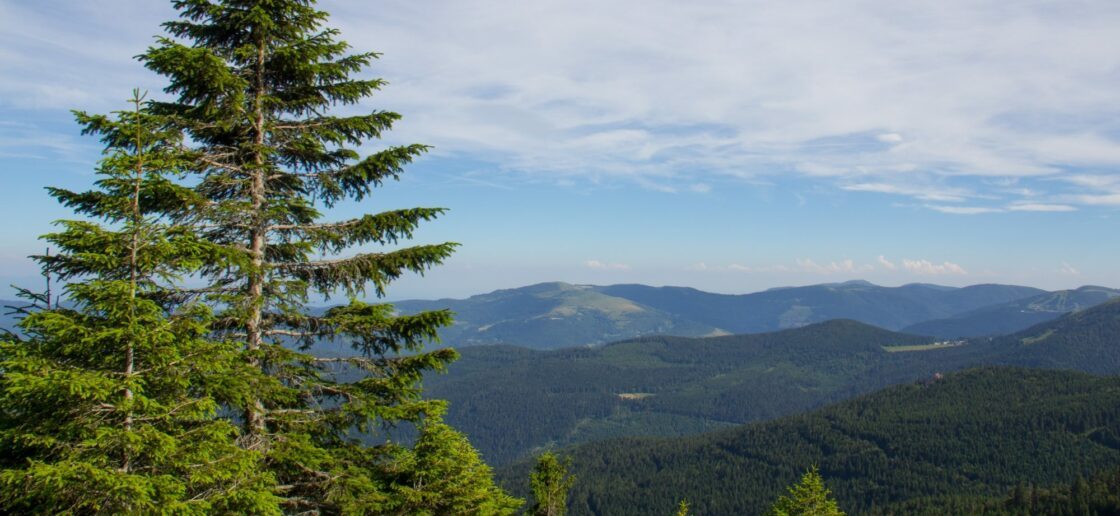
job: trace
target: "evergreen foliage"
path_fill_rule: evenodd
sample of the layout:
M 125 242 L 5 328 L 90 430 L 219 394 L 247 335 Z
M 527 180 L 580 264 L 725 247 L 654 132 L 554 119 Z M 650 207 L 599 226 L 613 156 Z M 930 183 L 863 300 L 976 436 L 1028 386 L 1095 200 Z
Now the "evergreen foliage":
M 422 373 L 442 370 L 458 356 L 452 349 L 423 350 L 452 319 L 446 309 L 400 316 L 389 304 L 368 304 L 353 299 L 369 290 L 381 298 L 390 282 L 406 273 L 422 273 L 451 255 L 456 243 L 403 246 L 421 224 L 443 214 L 443 208 L 397 209 L 341 221 L 322 221 L 320 210 L 347 201 L 363 201 L 428 147 L 421 145 L 392 146 L 362 158 L 353 148 L 388 131 L 400 115 L 385 111 L 343 116 L 330 115 L 331 108 L 357 104 L 385 84 L 381 79 L 353 79 L 377 54 L 351 54 L 311 0 L 175 0 L 181 18 L 164 24 L 168 34 L 140 57 L 148 67 L 168 78 L 171 101 L 144 104 L 116 118 L 78 114 L 88 133 L 101 135 L 109 148 L 95 192 L 50 191 L 65 204 L 110 226 L 71 220 L 46 238 L 63 252 L 38 258 L 47 272 L 69 283 L 66 306 L 29 307 L 19 335 L 8 334 L 0 348 L 0 439 L 6 452 L 0 460 L 0 501 L 10 511 L 296 513 L 511 513 L 520 503 L 493 485 L 489 470 L 463 436 L 441 423 L 445 403 L 420 398 Z M 353 345 L 351 354 L 317 358 L 300 348 L 335 339 Z M 352 297 L 352 301 L 321 314 L 303 308 L 311 295 Z M 414 448 L 392 441 L 389 431 L 398 424 L 416 425 L 423 430 Z M 181 286 L 186 275 L 205 282 L 199 289 Z
M 466 434 L 492 465 L 508 464 L 543 446 L 562 446 L 626 435 L 667 436 L 693 434 L 803 411 L 899 382 L 928 377 L 935 372 L 951 370 L 976 359 L 971 357 L 979 348 L 965 346 L 919 353 L 887 353 L 883 346 L 928 344 L 930 339 L 895 333 L 854 322 L 838 320 L 774 333 L 703 338 L 646 337 L 589 349 L 585 348 L 540 352 L 504 346 L 478 346 L 461 349 L 462 357 L 448 374 L 429 376 L 424 391 L 435 398 L 450 401 L 446 421 Z
M 575 481 L 575 477 L 569 474 L 570 460 L 562 460 L 551 452 L 545 452 L 537 460 L 529 479 L 535 502 L 529 513 L 535 516 L 562 516 L 566 514 L 568 495 L 572 485 Z
M 242 340 L 244 362 L 270 376 L 236 407 L 244 424 L 242 447 L 263 453 L 269 470 L 277 476 L 284 509 L 299 512 L 384 513 L 396 506 L 390 483 L 400 472 L 403 449 L 382 431 L 403 422 L 418 423 L 427 415 L 439 415 L 444 404 L 420 398 L 421 373 L 442 369 L 458 356 L 452 349 L 423 350 L 452 319 L 449 310 L 435 310 L 399 317 L 389 304 L 369 304 L 352 299 L 369 290 L 381 298 L 389 284 L 404 273 L 423 273 L 449 256 L 457 243 L 404 246 L 419 226 L 444 213 L 443 208 L 404 208 L 332 222 L 322 222 L 320 209 L 372 197 L 374 189 L 401 175 L 403 167 L 429 148 L 420 144 L 385 148 L 362 158 L 355 148 L 391 129 L 401 115 L 383 110 L 341 115 L 329 114 L 337 106 L 355 106 L 385 85 L 380 78 L 357 78 L 377 55 L 372 53 L 352 54 L 335 29 L 323 27 L 327 15 L 308 0 L 176 0 L 180 18 L 164 25 L 169 34 L 140 57 L 144 64 L 170 81 L 165 91 L 177 97 L 157 107 L 190 137 L 195 189 L 204 200 L 178 219 L 227 251 L 229 260 L 208 264 L 199 275 L 209 283 L 202 292 L 209 303 L 222 308 L 213 325 L 226 338 Z M 344 340 L 353 345 L 354 356 L 316 357 L 298 350 L 320 340 Z M 343 293 L 353 301 L 318 316 L 304 308 L 310 294 L 333 295 Z M 364 376 L 348 382 L 337 374 L 360 368 Z M 504 497 L 490 502 L 505 505 Z
M 579 477 L 572 489 L 569 505 L 570 514 L 649 514 L 663 511 L 685 497 L 699 514 L 761 514 L 803 473 L 803 464 L 818 464 L 840 506 L 856 514 L 903 513 L 894 507 L 919 499 L 935 503 L 1001 496 L 1023 481 L 1046 487 L 1104 470 L 1114 470 L 1120 459 L 1120 379 L 1070 372 L 1007 368 L 986 368 L 945 375 L 941 380 L 898 386 L 802 415 L 684 438 L 627 438 L 592 443 L 569 449 L 573 473 Z M 504 484 L 513 489 L 528 474 L 529 462 L 499 470 Z M 942 509 L 941 514 L 969 513 Z
M 479 514 L 491 515 L 514 514 L 523 502 L 504 493 L 493 484 L 491 471 L 464 436 L 445 424 L 438 418 L 430 418 L 425 421 L 414 449 L 404 454 L 400 476 L 394 479 L 392 497 L 397 501 L 391 512 L 404 515 Z
M 178 150 L 181 140 L 162 118 L 151 114 L 138 93 L 132 100 L 135 109 L 106 116 L 76 113 L 85 133 L 99 135 L 108 148 L 98 170 L 97 188 L 83 193 L 51 188 L 53 197 L 91 219 L 60 221 L 60 230 L 44 237 L 61 252 L 36 257 L 47 274 L 70 282 L 66 288 L 67 309 L 52 303 L 50 292 L 35 297 L 19 325 L 25 340 L 10 336 L 0 346 L 0 483 L 0 507 L 8 513 L 137 513 L 278 512 L 270 474 L 261 470 L 259 453 L 235 446 L 237 427 L 215 416 L 221 404 L 244 399 L 260 373 L 245 366 L 236 343 L 207 338 L 213 316 L 207 306 L 178 302 L 173 282 L 220 258 L 225 251 L 168 222 L 166 208 L 194 198 L 194 194 L 173 181 L 188 163 Z
M 622 436 L 672 436 L 693 434 L 796 413 L 900 383 L 910 382 L 969 367 L 993 364 L 1075 370 L 1100 374 L 1120 374 L 1120 303 L 1112 300 L 1007 337 L 973 339 L 947 346 L 926 346 L 932 339 L 885 331 L 852 321 L 837 320 L 780 332 L 695 339 L 672 337 L 645 337 L 599 347 L 542 352 L 507 346 L 466 347 L 450 374 L 430 377 L 425 392 L 451 403 L 445 420 L 465 433 L 493 465 L 510 464 L 537 447 L 571 445 Z
M 843 516 L 843 512 L 839 508 L 837 502 L 833 499 L 829 490 L 825 485 L 817 467 L 813 466 L 802 477 L 798 483 L 788 488 L 788 493 L 780 497 L 770 509 L 767 516 Z
M 421 373 L 441 370 L 458 355 L 451 349 L 423 350 L 452 316 L 445 310 L 398 316 L 389 304 L 365 304 L 352 299 L 370 290 L 380 298 L 390 283 L 405 273 L 422 273 L 450 256 L 457 243 L 399 247 L 422 224 L 443 214 L 443 208 L 397 209 L 339 221 L 323 221 L 321 210 L 343 202 L 367 200 L 385 181 L 399 178 L 407 164 L 428 149 L 422 144 L 387 147 L 362 158 L 354 148 L 389 131 L 400 115 L 384 110 L 334 116 L 332 108 L 357 105 L 385 85 L 382 79 L 356 78 L 378 54 L 351 52 L 336 30 L 322 26 L 328 16 L 309 0 L 175 0 L 180 19 L 163 24 L 169 34 L 140 57 L 148 68 L 168 78 L 167 92 L 176 98 L 157 107 L 190 137 L 194 189 L 206 202 L 193 205 L 179 220 L 228 252 L 229 258 L 202 268 L 205 300 L 222 308 L 213 325 L 224 337 L 242 341 L 244 362 L 270 376 L 237 406 L 244 425 L 241 446 L 264 454 L 269 470 L 275 474 L 286 511 L 388 512 L 395 506 L 390 485 L 407 450 L 389 440 L 386 428 L 440 414 L 442 402 L 420 399 Z M 322 339 L 351 342 L 354 356 L 318 358 L 298 350 Z M 350 295 L 352 302 L 317 316 L 303 307 L 311 295 Z M 337 372 L 358 368 L 365 376 L 344 382 Z
M 1100 471 L 1088 477 L 1079 475 L 1067 483 L 1048 486 L 1020 483 L 1001 497 L 974 497 L 949 495 L 940 497 L 916 499 L 891 507 L 896 513 L 929 515 L 942 514 L 971 514 L 993 516 L 1007 516 L 1029 514 L 1042 514 L 1060 516 L 1100 516 L 1120 514 L 1120 469 Z

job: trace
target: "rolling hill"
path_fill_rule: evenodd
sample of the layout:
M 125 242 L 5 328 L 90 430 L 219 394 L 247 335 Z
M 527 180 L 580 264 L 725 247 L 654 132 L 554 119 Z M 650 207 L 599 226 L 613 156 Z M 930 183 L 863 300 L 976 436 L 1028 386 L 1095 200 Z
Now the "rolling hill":
M 1075 312 L 1015 334 L 993 339 L 992 345 L 998 352 L 997 363 L 1056 369 L 1070 369 L 1099 374 L 1120 374 L 1120 299 L 1115 299 L 1091 308 Z
M 1009 334 L 1026 329 L 1036 324 L 1055 319 L 1068 313 L 1092 307 L 1119 296 L 1120 290 L 1091 286 L 1085 286 L 1074 290 L 1067 290 L 1045 293 L 1023 299 L 981 308 L 947 318 L 927 321 L 908 326 L 901 331 L 909 333 L 947 338 L 972 337 Z
M 617 285 L 597 288 L 603 293 L 623 298 L 721 328 L 732 333 L 753 333 L 779 330 L 834 319 L 851 319 L 887 329 L 896 330 L 917 322 L 950 316 L 982 307 L 1039 295 L 1044 291 L 1028 287 L 1001 285 L 977 285 L 960 288 L 923 284 L 910 284 L 897 287 L 882 287 L 863 281 L 851 281 L 843 283 L 772 289 L 763 292 L 741 295 L 712 294 L 688 288 L 672 287 L 650 287 L 642 285 Z
M 809 466 L 816 464 L 844 510 L 853 513 L 893 513 L 898 506 L 921 499 L 920 508 L 928 514 L 951 513 L 934 505 L 962 498 L 1000 496 L 1022 481 L 1045 485 L 1068 482 L 1079 475 L 1115 469 L 1120 462 L 1120 378 L 1091 376 L 1083 373 L 1009 368 L 984 368 L 955 373 L 938 380 L 898 386 L 801 415 L 683 438 L 614 439 L 569 449 L 576 481 L 569 504 L 570 514 L 668 514 L 680 499 L 687 499 L 696 514 L 760 514 Z M 507 487 L 523 493 L 527 463 L 500 470 Z
M 450 401 L 447 422 L 466 433 L 490 463 L 505 463 L 543 446 L 560 446 L 623 435 L 683 435 L 740 423 L 763 420 L 802 411 L 888 385 L 923 377 L 976 360 L 977 347 L 959 346 L 924 352 L 890 352 L 899 349 L 923 348 L 931 339 L 891 332 L 853 321 L 837 320 L 779 332 L 706 338 L 646 337 L 609 344 L 602 347 L 539 351 L 507 346 L 462 347 L 460 360 L 451 366 L 448 374 L 428 376 L 425 381 L 425 396 Z
M 883 287 L 860 281 L 777 289 L 746 295 L 713 294 L 689 288 L 634 285 L 595 286 L 548 283 L 497 291 L 464 299 L 414 300 L 396 302 L 396 308 L 406 313 L 445 308 L 456 312 L 455 325 L 440 332 L 445 343 L 458 347 L 482 344 L 509 344 L 542 349 L 595 345 L 640 336 L 661 334 L 690 337 L 775 331 L 835 319 L 850 319 L 889 329 L 896 329 L 923 321 L 948 317 L 983 307 L 1036 296 L 1044 291 L 1027 287 L 999 285 L 979 285 L 961 288 L 914 284 L 897 287 Z
M 403 301 L 395 303 L 397 309 L 407 313 L 447 308 L 456 313 L 454 326 L 441 330 L 442 341 L 455 347 L 483 344 L 509 344 L 546 349 L 599 344 L 648 334 L 670 334 L 688 336 L 718 335 L 727 333 L 720 329 L 626 299 L 601 293 L 592 287 L 557 283 L 544 283 L 522 288 L 496 291 L 462 300 L 447 299 L 432 301 Z
M 447 421 L 464 431 L 492 464 L 506 463 L 540 448 L 570 445 L 612 437 L 644 435 L 686 435 L 731 425 L 777 418 L 859 395 L 890 385 L 927 378 L 936 373 L 983 365 L 1008 365 L 1077 370 L 1105 374 L 1120 374 L 1120 299 L 1056 319 L 1007 337 L 936 342 L 928 338 L 892 332 L 849 320 L 837 320 L 779 332 L 706 338 L 645 337 L 594 348 L 539 351 L 507 346 L 467 347 L 448 373 L 426 378 L 426 396 L 450 401 Z

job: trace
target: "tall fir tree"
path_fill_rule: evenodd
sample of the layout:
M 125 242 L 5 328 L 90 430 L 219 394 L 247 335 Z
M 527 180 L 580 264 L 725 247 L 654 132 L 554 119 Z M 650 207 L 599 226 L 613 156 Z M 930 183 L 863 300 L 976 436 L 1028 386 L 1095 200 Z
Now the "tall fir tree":
M 323 28 L 327 14 L 316 9 L 312 0 L 176 0 L 181 19 L 163 25 L 170 35 L 140 57 L 148 67 L 170 79 L 166 91 L 178 98 L 161 106 L 161 112 L 175 119 L 194 143 L 198 192 L 209 202 L 182 220 L 231 252 L 233 259 L 203 270 L 208 298 L 223 309 L 215 326 L 243 343 L 245 361 L 276 380 L 260 384 L 252 397 L 238 407 L 244 427 L 243 447 L 262 452 L 279 481 L 286 509 L 296 511 L 385 512 L 395 505 L 389 494 L 405 451 L 379 432 L 400 422 L 418 422 L 442 409 L 441 402 L 420 399 L 422 373 L 443 368 L 458 356 L 452 349 L 423 350 L 452 319 L 447 310 L 400 316 L 388 304 L 368 304 L 354 300 L 369 289 L 380 298 L 391 281 L 406 273 L 422 273 L 451 255 L 456 243 L 396 247 L 422 224 L 445 212 L 439 208 L 406 208 L 324 223 L 321 211 L 343 201 L 364 201 L 387 180 L 399 178 L 404 166 L 428 149 L 423 145 L 394 146 L 363 157 L 353 148 L 388 131 L 400 115 L 385 110 L 341 117 L 329 114 L 332 108 L 357 104 L 384 86 L 383 80 L 354 78 L 378 56 L 372 53 L 352 54 L 335 29 Z M 351 341 L 356 353 L 351 357 L 322 358 L 299 351 L 322 339 Z M 316 316 L 304 308 L 310 295 L 351 297 L 350 303 Z M 338 373 L 360 368 L 363 378 L 345 382 Z M 373 434 L 377 446 L 363 446 L 357 434 Z
M 191 204 L 194 193 L 175 184 L 173 176 L 185 166 L 179 135 L 147 110 L 138 92 L 132 100 L 135 109 L 110 116 L 76 114 L 86 133 L 100 136 L 107 147 L 95 189 L 84 193 L 50 188 L 52 196 L 90 219 L 61 221 L 60 230 L 44 237 L 61 252 L 36 257 L 48 275 L 67 282 L 64 307 L 53 305 L 48 292 L 20 323 L 22 339 L 10 334 L 0 349 L 0 513 L 142 513 L 277 512 L 272 475 L 261 470 L 259 453 L 236 447 L 237 426 L 215 416 L 220 405 L 246 397 L 259 372 L 244 365 L 236 344 L 208 339 L 211 310 L 197 303 L 183 303 L 170 282 L 199 270 L 205 262 L 221 261 L 223 250 L 168 222 L 169 211 Z
M 553 452 L 545 452 L 539 457 L 530 475 L 530 486 L 533 493 L 535 502 L 528 512 L 535 516 L 563 516 L 567 510 L 567 501 L 570 490 L 575 481 L 575 477 L 569 474 L 570 459 L 561 460 Z
M 768 512 L 768 516 L 843 516 L 844 514 L 839 508 L 830 491 L 824 483 L 817 467 L 813 465 L 802 477 L 799 482 L 789 487 L 787 494 L 780 497 Z

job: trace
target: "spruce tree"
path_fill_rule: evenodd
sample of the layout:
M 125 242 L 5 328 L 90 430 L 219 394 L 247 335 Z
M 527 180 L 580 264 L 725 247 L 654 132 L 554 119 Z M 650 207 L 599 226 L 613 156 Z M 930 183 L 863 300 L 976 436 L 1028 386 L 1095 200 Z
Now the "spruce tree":
M 567 509 L 567 499 L 571 488 L 576 478 L 568 473 L 570 460 L 561 461 L 553 452 L 545 452 L 539 457 L 530 475 L 530 486 L 534 495 L 535 502 L 529 513 L 535 516 L 563 516 Z
M 492 515 L 513 514 L 524 502 L 504 493 L 493 483 L 491 471 L 465 437 L 446 424 L 438 417 L 429 417 L 424 423 L 417 443 L 401 462 L 400 475 L 393 479 L 394 490 L 390 497 L 394 500 L 393 514 L 406 515 L 480 514 Z
M 192 232 L 169 226 L 169 213 L 191 203 L 195 194 L 175 184 L 173 176 L 185 166 L 179 135 L 147 110 L 139 94 L 133 95 L 134 109 L 111 116 L 76 114 L 86 133 L 100 136 L 107 148 L 94 190 L 84 192 L 50 189 L 52 196 L 90 219 L 61 221 L 59 230 L 44 237 L 61 252 L 37 257 L 46 274 L 67 282 L 63 306 L 53 305 L 47 292 L 19 323 L 23 339 L 10 334 L 0 346 L 0 513 L 137 513 L 278 512 L 271 474 L 261 471 L 259 454 L 234 446 L 237 427 L 215 416 L 220 404 L 244 398 L 258 373 L 244 364 L 235 344 L 208 339 L 211 311 L 203 305 L 184 301 L 170 282 L 199 270 L 204 263 L 222 261 L 222 249 L 197 238 Z
M 843 512 L 839 508 L 837 503 L 824 483 L 817 467 L 813 465 L 802 477 L 798 483 L 788 488 L 788 493 L 780 497 L 771 508 L 767 514 L 771 516 L 843 516 Z
M 244 430 L 241 446 L 262 452 L 277 478 L 287 511 L 384 512 L 394 507 L 391 484 L 409 451 L 393 443 L 382 430 L 402 422 L 419 422 L 443 408 L 440 402 L 420 399 L 421 374 L 443 368 L 457 356 L 451 349 L 423 350 L 452 319 L 446 310 L 399 316 L 391 305 L 356 301 L 369 290 L 380 298 L 391 281 L 406 273 L 422 273 L 451 255 L 456 243 L 399 247 L 422 224 L 445 212 L 439 208 L 404 208 L 338 221 L 323 221 L 323 210 L 345 201 L 366 201 L 383 182 L 399 178 L 404 166 L 428 149 L 423 144 L 388 147 L 363 157 L 354 148 L 390 129 L 400 115 L 379 110 L 353 115 L 332 115 L 332 107 L 355 106 L 385 85 L 381 79 L 353 78 L 377 57 L 375 53 L 351 53 L 335 29 L 322 27 L 327 17 L 311 0 L 176 0 L 180 18 L 163 25 L 169 34 L 140 57 L 146 66 L 170 80 L 166 92 L 176 98 L 161 105 L 161 113 L 174 118 L 193 143 L 196 191 L 208 201 L 180 219 L 229 251 L 233 258 L 202 270 L 207 285 L 200 290 L 221 311 L 215 325 L 226 337 L 241 340 L 245 362 L 271 376 L 237 407 Z M 323 339 L 352 342 L 354 356 L 325 358 L 304 353 L 308 346 Z M 312 295 L 350 297 L 351 302 L 316 316 L 304 307 Z M 353 368 L 363 371 L 361 380 L 342 381 Z M 357 434 L 366 435 L 376 446 L 363 445 Z

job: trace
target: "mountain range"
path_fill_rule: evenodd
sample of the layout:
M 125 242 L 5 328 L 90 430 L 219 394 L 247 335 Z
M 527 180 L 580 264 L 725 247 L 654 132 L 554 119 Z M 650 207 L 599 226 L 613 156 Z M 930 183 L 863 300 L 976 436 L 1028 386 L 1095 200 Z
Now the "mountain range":
M 1120 303 L 1120 299 L 1055 319 L 1005 337 L 944 340 L 893 332 L 850 320 L 834 320 L 777 332 L 701 338 L 649 336 L 593 347 L 543 351 L 510 346 L 481 346 L 461 348 L 461 357 L 446 373 L 425 378 L 425 394 L 450 401 L 446 421 L 465 432 L 490 463 L 503 464 L 546 448 L 573 445 L 611 437 L 644 435 L 677 436 L 798 413 L 893 385 L 975 366 L 1004 365 L 1068 369 L 1105 374 L 1120 374 Z
M 959 288 L 917 283 L 894 287 L 879 286 L 863 281 L 780 288 L 742 295 L 717 294 L 684 287 L 656 287 L 633 284 L 598 286 L 553 282 L 491 292 L 463 299 L 407 300 L 393 303 L 404 314 L 433 309 L 449 309 L 456 313 L 454 325 L 441 331 L 443 344 L 459 348 L 478 344 L 507 344 L 538 349 L 551 349 L 602 344 L 647 335 L 666 335 L 696 337 L 777 331 L 835 319 L 849 319 L 891 330 L 947 338 L 1009 334 L 1077 310 L 1083 310 L 1120 294 L 1119 290 L 1090 286 L 1073 290 L 1050 292 L 1023 286 L 984 284 Z M 0 328 L 12 328 L 15 322 L 10 315 L 0 315 Z M 17 301 L 0 301 L 0 306 L 25 304 Z
M 1011 333 L 1120 295 L 1120 291 L 1101 287 L 1085 287 L 1069 291 L 1049 292 L 1029 287 L 987 284 L 957 288 L 925 284 L 882 287 L 863 281 L 783 288 L 742 295 L 717 294 L 684 287 L 654 287 L 642 285 L 576 285 L 554 282 L 492 292 L 464 299 L 410 300 L 394 303 L 401 312 L 410 313 L 425 310 L 447 308 L 456 313 L 455 324 L 441 332 L 444 343 L 456 347 L 484 344 L 507 344 L 539 349 L 550 349 L 601 344 L 645 335 L 668 335 L 694 337 L 777 331 L 835 319 L 849 319 L 891 330 L 950 338 Z
M 927 321 L 904 327 L 902 331 L 910 333 L 950 338 L 998 335 L 1012 333 L 1039 323 L 1055 319 L 1065 314 L 1092 307 L 1111 299 L 1120 294 L 1117 290 L 1095 286 L 1084 286 L 1077 289 L 1042 293 L 1038 295 L 1005 303 L 986 306 L 947 318 Z

